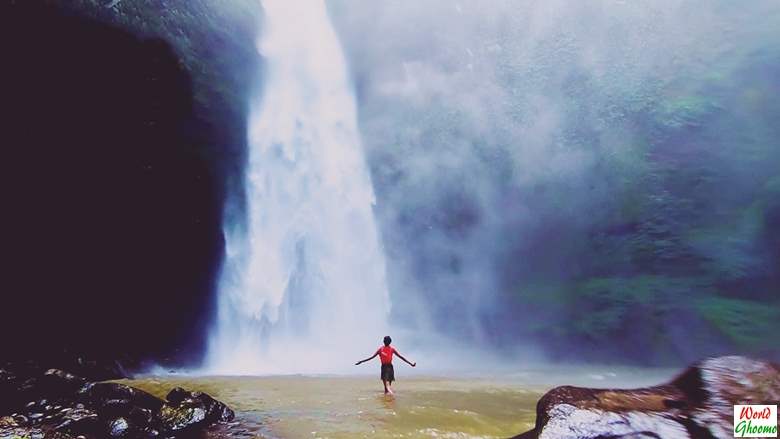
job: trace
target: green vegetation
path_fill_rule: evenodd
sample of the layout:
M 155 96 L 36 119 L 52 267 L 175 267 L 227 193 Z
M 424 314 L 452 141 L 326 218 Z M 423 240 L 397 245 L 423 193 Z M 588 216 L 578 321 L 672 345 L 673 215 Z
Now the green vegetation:
M 737 299 L 714 297 L 708 297 L 701 300 L 698 304 L 698 308 L 704 317 L 731 340 L 740 345 L 752 349 L 759 349 L 769 347 L 778 332 L 778 320 L 780 320 L 780 308 L 777 303 L 758 303 L 753 301 Z
M 617 195 L 599 221 L 586 224 L 578 256 L 566 256 L 581 263 L 581 270 L 553 296 L 521 293 L 523 304 L 543 308 L 563 321 L 562 339 L 590 343 L 603 352 L 604 340 L 618 340 L 613 350 L 625 349 L 619 340 L 637 332 L 637 325 L 656 329 L 639 338 L 645 350 L 663 361 L 710 352 L 714 343 L 727 352 L 745 352 L 770 356 L 778 354 L 774 334 L 780 333 L 780 258 L 777 245 L 780 240 L 780 131 L 774 121 L 780 120 L 780 104 L 757 97 L 772 94 L 777 87 L 772 79 L 755 80 L 748 71 L 735 69 L 728 74 L 710 75 L 699 82 L 700 93 L 659 99 L 651 106 L 641 107 L 631 118 L 644 121 L 638 137 L 643 153 L 627 157 L 612 157 L 607 171 L 614 185 L 610 189 Z M 678 351 L 674 327 L 686 328 L 693 340 L 706 333 L 705 348 L 690 342 L 693 355 Z M 550 328 L 533 322 L 531 332 L 542 333 Z M 777 72 L 778 65 L 759 66 Z

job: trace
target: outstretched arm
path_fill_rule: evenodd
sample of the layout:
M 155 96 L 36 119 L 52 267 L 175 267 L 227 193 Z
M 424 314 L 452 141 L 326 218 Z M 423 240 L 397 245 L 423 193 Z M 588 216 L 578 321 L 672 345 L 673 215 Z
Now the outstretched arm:
M 374 354 L 374 355 L 366 359 L 358 361 L 355 365 L 359 365 L 363 363 L 371 360 L 376 357 L 379 353 L 378 349 Z
M 396 350 L 395 349 L 395 354 L 405 362 L 411 366 L 414 367 L 416 367 L 416 363 L 413 363 L 408 360 L 404 357 Z

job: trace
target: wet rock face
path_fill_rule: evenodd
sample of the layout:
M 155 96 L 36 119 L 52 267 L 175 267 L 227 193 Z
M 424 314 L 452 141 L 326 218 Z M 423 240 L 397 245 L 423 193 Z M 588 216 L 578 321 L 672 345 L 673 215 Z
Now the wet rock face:
M 165 430 L 177 433 L 187 432 L 193 429 L 197 429 L 207 424 L 206 419 L 206 412 L 202 407 L 185 405 L 174 407 L 166 405 L 161 410 L 159 416 L 161 423 Z
M 603 438 L 606 431 L 610 433 L 609 437 L 654 438 L 662 437 L 675 438 L 684 438 L 689 436 L 682 425 L 659 414 L 634 412 L 619 413 L 588 409 L 583 409 L 567 404 L 558 404 L 550 412 L 548 422 L 539 435 L 539 439 L 580 438 Z
M 162 407 L 163 402 L 149 393 L 122 384 L 114 383 L 89 383 L 80 389 L 78 393 L 78 397 L 81 402 L 97 407 L 100 410 L 109 412 L 114 411 L 123 411 L 132 407 L 137 407 L 153 411 L 157 411 Z
M 166 398 L 169 404 L 178 405 L 182 405 L 199 406 L 205 409 L 207 418 L 215 422 L 228 422 L 234 419 L 234 412 L 224 404 L 214 399 L 206 393 L 200 392 L 190 392 L 180 387 L 176 387 L 170 391 Z
M 29 426 L 24 426 L 12 418 L 10 417 L 0 417 L 0 438 L 10 438 L 14 439 L 18 438 L 33 439 L 75 439 L 68 434 L 50 430 L 48 431 L 43 429 Z
M 761 404 L 774 403 L 780 400 L 780 366 L 739 356 L 730 356 L 706 360 L 690 368 L 671 383 L 685 391 L 690 400 L 690 409 L 686 413 L 695 425 L 707 430 L 713 437 L 733 437 L 733 404 Z
M 172 390 L 165 401 L 145 392 L 123 384 L 103 382 L 89 382 L 68 372 L 51 368 L 40 376 L 19 377 L 8 371 L 0 370 L 0 387 L 3 404 L 0 408 L 0 438 L 12 437 L 70 439 L 178 437 L 195 433 L 215 423 L 233 420 L 233 411 L 224 404 L 201 392 L 192 392 L 179 388 Z
M 62 432 L 75 434 L 96 433 L 100 432 L 100 421 L 97 413 L 83 408 L 66 408 L 61 411 L 62 416 L 59 423 L 55 425 L 54 430 Z
M 207 394 L 200 392 L 190 392 L 178 387 L 170 391 L 166 398 L 167 402 L 161 409 L 158 416 L 163 430 L 174 432 L 186 432 L 219 422 L 228 422 L 234 418 L 234 412 L 224 404 L 212 398 Z
M 131 426 L 128 420 L 124 418 L 120 417 L 110 421 L 108 431 L 110 437 L 118 438 L 131 436 L 132 431 Z
M 593 389 L 564 386 L 553 389 L 543 396 L 537 404 L 537 420 L 534 430 L 518 435 L 515 439 L 591 439 L 614 438 L 633 439 L 646 438 L 667 439 L 732 438 L 733 404 L 766 404 L 780 399 L 780 368 L 776 365 L 743 357 L 732 356 L 707 359 L 690 367 L 670 383 L 654 387 L 628 390 L 614 389 Z

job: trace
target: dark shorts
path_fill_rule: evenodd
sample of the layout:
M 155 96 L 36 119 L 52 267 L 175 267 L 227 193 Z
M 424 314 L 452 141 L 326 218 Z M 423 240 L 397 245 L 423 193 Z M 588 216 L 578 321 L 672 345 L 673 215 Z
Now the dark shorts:
M 391 382 L 395 381 L 393 365 L 391 364 L 382 364 L 381 367 L 381 380 Z

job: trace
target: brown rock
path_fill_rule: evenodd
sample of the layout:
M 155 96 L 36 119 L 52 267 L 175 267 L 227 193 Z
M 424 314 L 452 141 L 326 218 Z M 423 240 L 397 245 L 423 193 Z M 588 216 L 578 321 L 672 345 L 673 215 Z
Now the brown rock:
M 707 359 L 691 366 L 669 384 L 639 389 L 594 389 L 563 386 L 551 390 L 540 399 L 537 405 L 537 418 L 534 430 L 518 435 L 515 439 L 538 439 L 567 438 L 574 439 L 619 438 L 655 438 L 664 439 L 701 438 L 732 438 L 733 405 L 774 403 L 780 399 L 780 368 L 776 365 L 743 357 L 731 356 Z

